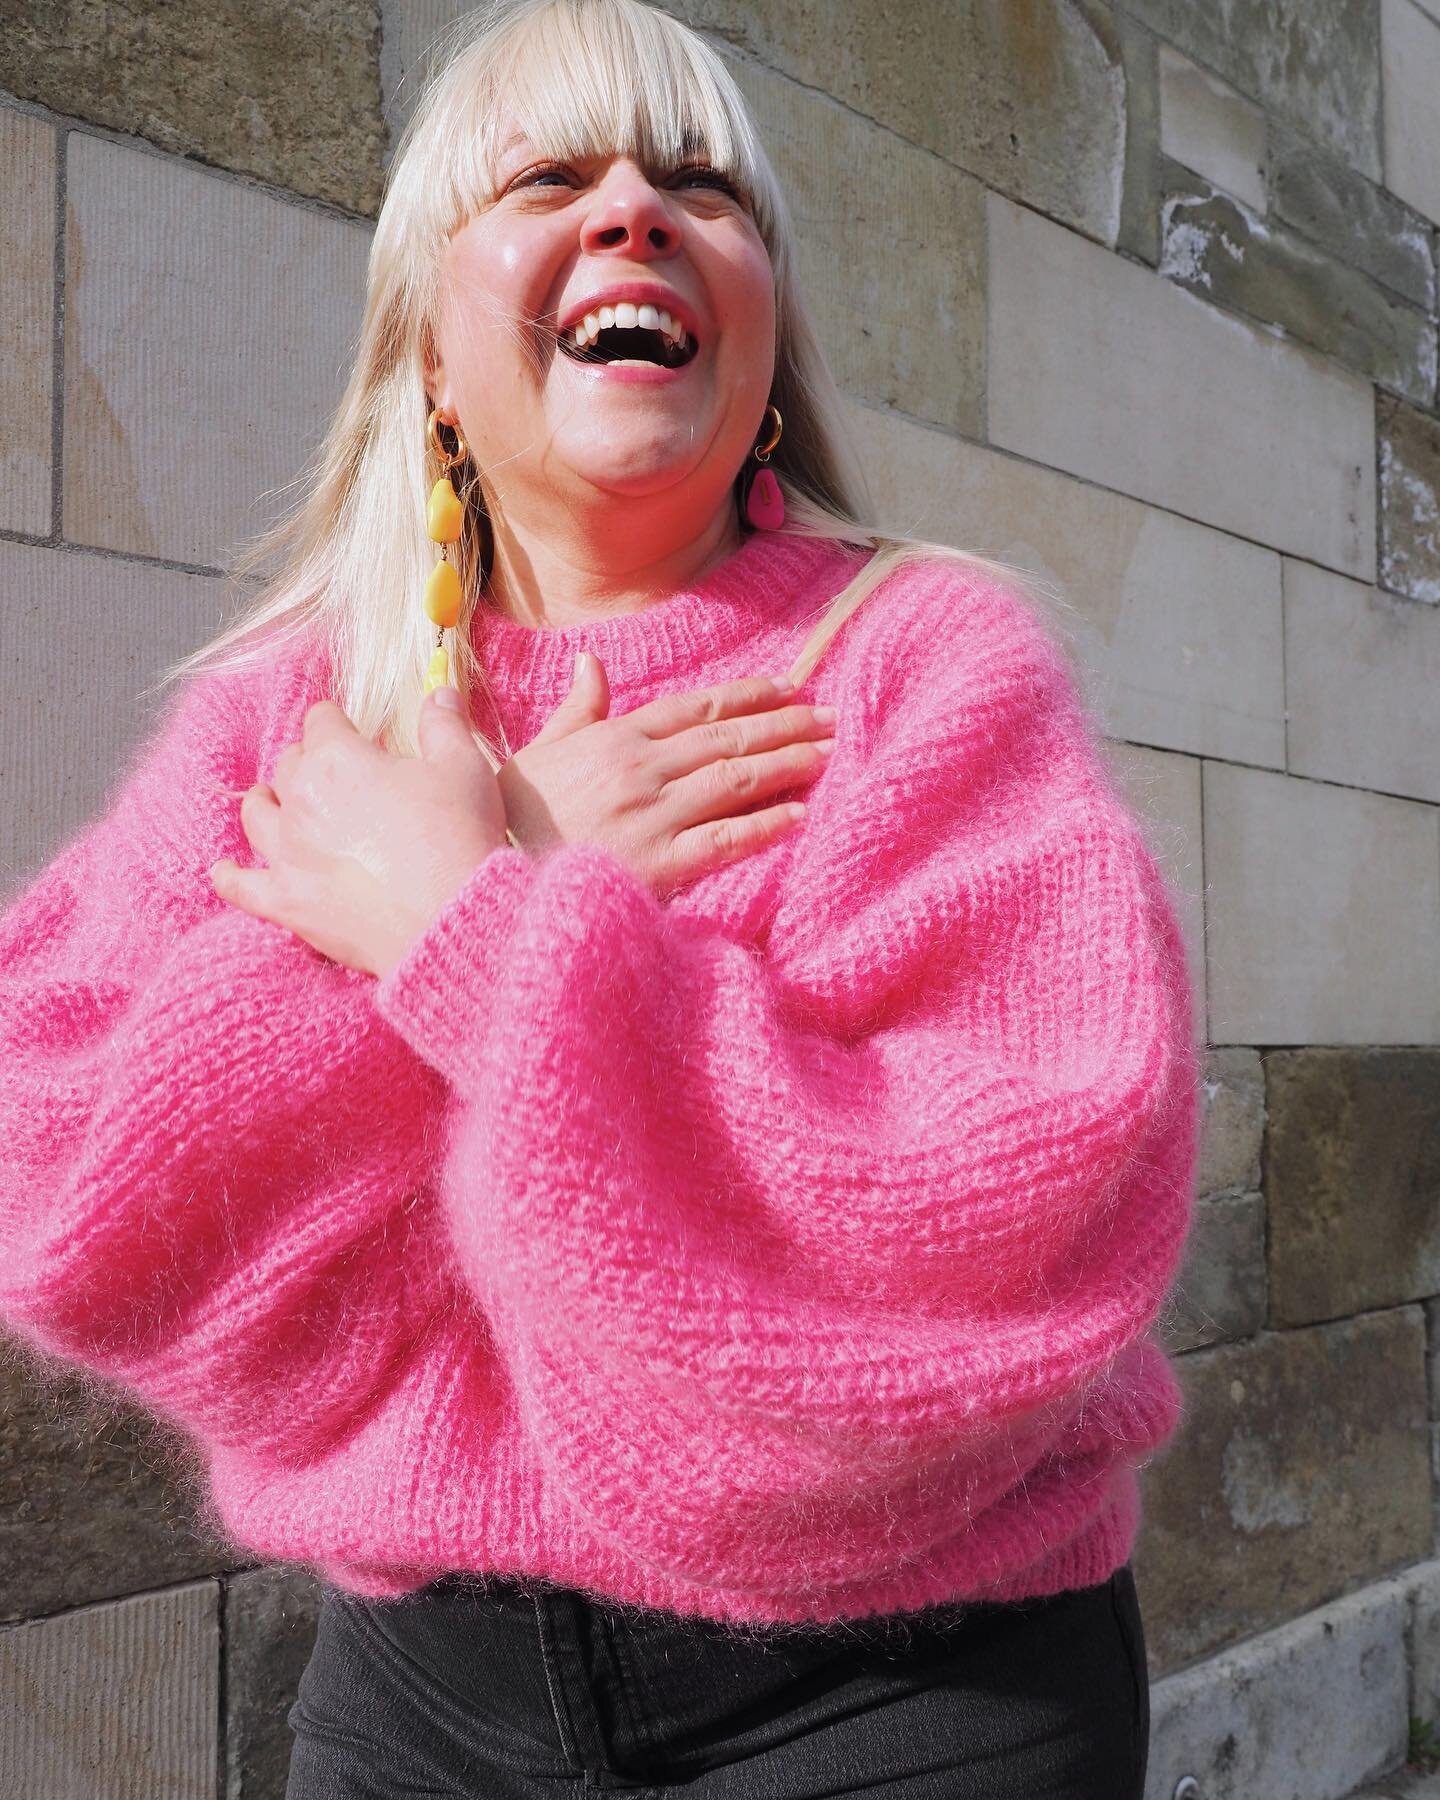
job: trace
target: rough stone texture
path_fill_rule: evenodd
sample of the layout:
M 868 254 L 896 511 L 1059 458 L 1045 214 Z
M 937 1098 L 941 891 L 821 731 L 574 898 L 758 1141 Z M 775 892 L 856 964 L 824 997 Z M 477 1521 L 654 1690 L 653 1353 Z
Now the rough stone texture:
M 1369 382 L 1214 305 L 992 193 L 988 200 L 990 287 L 988 360 L 989 438 L 998 446 L 1271 546 L 1369 580 L 1374 571 L 1374 398 Z
M 1157 1339 L 1173 1354 L 1212 1344 L 1254 1336 L 1264 1324 L 1266 1305 L 1265 1248 L 1265 1208 L 1259 1193 L 1212 1195 L 1197 1199 L 1182 1263 L 1157 1323 Z
M 361 314 L 370 228 L 292 203 L 192 165 L 75 133 L 69 139 L 63 527 L 68 541 L 213 567 L 278 513 L 277 500 L 327 421 L 343 390 L 347 349 Z
M 833 9 L 760 0 L 675 0 L 677 14 L 969 171 L 988 184 L 1112 245 L 1119 233 L 1125 148 L 1125 83 L 1119 36 L 1109 9 L 1093 0 L 1028 0 L 1021 6 L 984 0 L 898 8 L 886 0 L 848 0 L 840 30 Z
M 1436 300 L 1436 281 L 1432 233 L 1423 217 L 1342 161 L 1323 153 L 1304 135 L 1272 119 L 1269 126 L 1268 178 L 1271 206 L 1276 216 L 1339 258 L 1356 266 L 1414 304 L 1433 312 Z
M 0 1621 L 9 1622 L 210 1574 L 234 1563 L 233 1553 L 215 1541 L 199 1521 L 200 1472 L 182 1443 L 152 1419 L 77 1377 L 40 1370 L 7 1338 L 0 1338 Z
M 1245 1046 L 1212 1049 L 1207 1056 L 1204 1080 L 1205 1109 L 1197 1176 L 1197 1192 L 1206 1195 L 1235 1191 L 1253 1192 L 1261 1186 L 1261 1153 L 1265 1123 L 1264 1069 L 1259 1052 Z
M 1126 127 L 1121 216 L 1115 248 L 1153 267 L 1159 256 L 1159 170 L 1160 114 L 1158 57 L 1155 37 L 1121 12 L 1113 18 L 1119 39 L 1126 94 Z
M 1440 1050 L 1349 1050 L 1324 1047 L 1272 1052 L 1265 1059 L 1269 1117 L 1265 1184 L 1269 1213 L 1270 1324 L 1278 1326 L 1303 1324 L 1440 1293 Z
M 1422 605 L 1304 563 L 1285 559 L 1284 576 L 1289 765 L 1292 773 L 1440 802 L 1440 616 L 1440 608 Z
M 1406 1754 L 1408 1686 L 1403 1636 L 1407 1605 L 1407 1581 L 1398 1577 L 1375 1583 L 1155 1685 L 1151 1689 L 1151 1743 L 1144 1800 L 1173 1800 L 1183 1776 L 1197 1783 L 1192 1800 L 1338 1800 L 1394 1766 Z
M 1238 1044 L 1440 1044 L 1440 812 L 1432 805 L 1216 762 L 1204 766 L 1204 828 L 1210 1029 L 1215 1042 Z
M 1275 114 L 1289 120 L 1373 178 L 1381 179 L 1380 54 L 1377 9 L 1351 0 L 1226 0 L 1221 4 L 1196 4 L 1194 0 L 1119 0 L 1123 7 L 1201 64 L 1206 65 Z
M 1427 603 L 1440 605 L 1440 421 L 1384 394 L 1377 396 L 1377 431 L 1379 444 L 1380 580 L 1385 587 Z
M 1278 1332 L 1194 1351 L 1175 1361 L 1185 1403 L 1182 1427 L 1145 1469 L 1144 1512 L 1133 1558 L 1145 1612 L 1152 1679 L 1431 1553 L 1432 1535 L 1422 1311 L 1413 1305 L 1317 1327 Z
M 0 1630 L 0 1793 L 31 1800 L 213 1800 L 216 1791 L 219 1639 L 216 1584 L 206 1581 Z
M 1383 53 L 1385 182 L 1394 193 L 1432 221 L 1440 221 L 1440 68 L 1440 22 L 1423 14 L 1411 0 L 1380 0 Z
M 223 1626 L 225 1684 L 225 1800 L 284 1800 L 293 1737 L 286 1720 L 314 1644 L 322 1585 L 303 1568 L 280 1565 L 255 1568 L 224 1583 Z
M 734 62 L 733 72 L 746 95 L 787 197 L 799 242 L 801 286 L 836 378 L 853 395 L 978 436 L 984 427 L 985 274 L 984 189 L 972 178 L 927 151 L 916 149 L 830 100 L 749 63 Z M 845 204 L 836 205 L 837 175 L 845 171 Z
M 1265 210 L 1266 121 L 1262 110 L 1169 45 L 1159 45 L 1161 145 L 1165 155 L 1259 212 Z
M 160 147 L 370 216 L 377 211 L 388 135 L 381 108 L 378 0 L 309 0 L 302 6 L 271 0 L 197 8 L 180 0 L 0 0 L 0 88 L 64 115 L 145 138 Z
M 1386 1778 L 1380 1786 L 1367 1785 L 1363 1791 L 1354 1793 L 1350 1800 L 1440 1800 L 1440 1773 L 1422 1773 L 1408 1769 Z
M 1432 1727 L 1440 1725 L 1440 1564 L 1432 1560 L 1412 1573 L 1407 1641 L 1411 1678 L 1411 1711 Z
M 0 528 L 37 535 L 49 534 L 52 508 L 52 421 L 56 134 L 53 127 L 37 118 L 0 106 L 0 168 L 6 172 L 0 188 Z
M 120 776 L 123 759 L 152 727 L 173 689 L 154 690 L 164 667 L 213 635 L 230 616 L 225 597 L 235 591 L 215 579 L 112 557 L 0 542 L 0 663 L 8 682 L 0 715 L 0 892 L 7 897 L 53 853 L 65 836 L 95 817 Z
M 1428 315 L 1284 227 L 1270 224 L 1229 196 L 1195 186 L 1179 165 L 1166 164 L 1160 273 L 1222 306 L 1235 308 L 1262 322 L 1276 324 L 1289 334 L 1413 400 L 1427 403 L 1435 391 L 1437 364 L 1436 324 Z

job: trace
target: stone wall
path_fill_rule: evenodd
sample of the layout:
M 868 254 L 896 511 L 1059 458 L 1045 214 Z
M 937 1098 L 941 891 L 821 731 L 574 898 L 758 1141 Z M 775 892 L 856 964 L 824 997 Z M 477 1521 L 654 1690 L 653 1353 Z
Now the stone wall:
M 1412 1723 L 1440 1716 L 1440 1568 L 1436 1535 L 1440 1258 L 1440 409 L 1437 403 L 1437 223 L 1440 219 L 1440 0 L 830 0 L 677 0 L 732 61 L 793 199 L 805 284 L 885 518 L 1033 568 L 1068 600 L 1077 668 L 1181 906 L 1209 1062 L 1202 1188 L 1189 1253 L 1162 1324 L 1187 1396 L 1182 1430 L 1143 1472 L 1145 1514 L 1134 1562 L 1147 1629 L 1154 1709 L 1149 1800 L 1193 1776 L 1200 1800 L 1334 1800 L 1404 1761 Z M 270 512 L 338 398 L 362 302 L 365 258 L 388 159 L 448 0 L 265 0 L 240 8 L 55 0 L 9 11 L 0 41 L 0 566 L 5 704 L 0 710 L 0 867 L 12 887 L 103 802 L 116 761 L 150 721 L 146 684 L 227 613 L 226 557 Z M 203 1531 L 187 1453 L 151 1421 L 87 1386 L 43 1383 L 15 1356 L 0 1375 L 0 1790 L 41 1796 L 145 1796 L 281 1796 L 289 1742 L 283 1719 L 313 1631 L 314 1585 L 294 1572 L 237 1567 Z

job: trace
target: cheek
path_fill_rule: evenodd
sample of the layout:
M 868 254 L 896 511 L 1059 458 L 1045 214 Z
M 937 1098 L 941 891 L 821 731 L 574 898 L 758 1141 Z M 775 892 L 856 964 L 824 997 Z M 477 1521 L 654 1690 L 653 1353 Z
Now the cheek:
M 460 385 L 472 394 L 490 394 L 520 385 L 531 371 L 532 343 L 530 322 L 543 312 L 547 278 L 543 244 L 531 242 L 512 226 L 504 230 L 474 230 L 451 262 L 448 326 L 453 363 Z
M 756 382 L 768 385 L 774 360 L 776 336 L 776 313 L 772 270 L 763 247 L 747 247 L 748 253 L 731 259 L 712 290 L 724 297 L 720 317 L 724 333 L 738 360 L 754 370 Z

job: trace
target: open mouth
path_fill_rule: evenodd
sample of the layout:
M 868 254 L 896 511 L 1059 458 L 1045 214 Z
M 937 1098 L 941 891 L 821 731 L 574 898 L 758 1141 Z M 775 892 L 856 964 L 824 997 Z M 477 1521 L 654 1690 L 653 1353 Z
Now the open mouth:
M 558 336 L 559 349 L 571 359 L 585 363 L 640 362 L 664 368 L 684 367 L 698 352 L 698 343 L 673 316 L 652 306 L 621 305 L 603 307 Z

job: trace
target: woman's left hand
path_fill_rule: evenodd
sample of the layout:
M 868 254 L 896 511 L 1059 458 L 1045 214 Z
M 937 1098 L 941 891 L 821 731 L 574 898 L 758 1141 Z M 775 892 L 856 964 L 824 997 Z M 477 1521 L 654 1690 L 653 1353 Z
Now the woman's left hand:
M 267 867 L 242 868 L 229 858 L 219 859 L 208 872 L 221 899 L 288 929 L 331 959 L 383 979 L 491 851 L 506 843 L 506 811 L 497 778 L 459 710 L 448 710 L 430 694 L 421 705 L 418 758 L 397 757 L 361 735 L 338 704 L 324 699 L 307 708 L 300 738 L 278 756 L 271 780 L 248 788 L 239 807 L 242 828 Z

